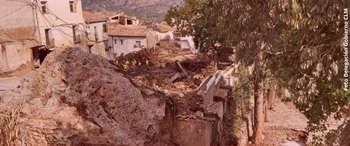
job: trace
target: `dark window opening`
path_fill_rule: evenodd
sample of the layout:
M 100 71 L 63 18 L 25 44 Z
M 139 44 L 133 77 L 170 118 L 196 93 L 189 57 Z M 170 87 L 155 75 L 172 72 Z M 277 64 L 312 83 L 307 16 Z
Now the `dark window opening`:
M 95 25 L 94 29 L 95 41 L 99 41 L 98 40 L 97 27 Z
M 42 13 L 46 14 L 47 13 L 48 13 L 47 5 L 47 1 L 41 1 L 41 9 Z
M 120 40 L 120 44 L 123 45 L 123 40 Z
M 108 41 L 104 41 L 103 44 L 104 42 L 105 51 L 107 51 L 111 48 L 108 46 Z
M 48 49 L 40 49 L 36 47 L 32 47 L 32 49 L 31 47 L 34 61 L 34 66 L 35 68 L 39 68 L 40 66 L 40 64 L 42 64 L 47 55 L 52 51 Z
M 52 50 L 45 49 L 41 49 L 40 51 L 39 49 L 39 54 L 40 64 L 42 64 L 42 63 L 46 57 L 51 51 Z
M 103 24 L 103 32 L 107 32 L 107 29 L 106 24 Z
M 73 25 L 72 27 L 73 37 L 73 42 L 76 43 L 80 43 L 81 40 L 80 35 L 79 35 L 75 32 L 77 32 L 77 27 L 78 29 L 77 25 Z
M 135 41 L 136 45 L 135 43 L 135 47 L 141 47 L 141 41 Z
M 69 1 L 70 12 L 73 13 L 77 12 L 76 11 L 76 2 L 74 1 Z
M 119 20 L 119 16 L 115 16 L 117 17 L 110 18 L 113 20 Z
M 132 20 L 127 20 L 127 25 L 132 25 L 132 23 L 133 25 Z

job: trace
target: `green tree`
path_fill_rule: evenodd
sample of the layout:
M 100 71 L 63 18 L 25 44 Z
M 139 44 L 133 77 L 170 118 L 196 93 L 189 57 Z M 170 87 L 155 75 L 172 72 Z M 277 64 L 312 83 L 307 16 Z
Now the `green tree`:
M 261 137 L 263 124 L 262 120 L 264 111 L 262 103 L 264 99 L 263 89 L 266 88 L 268 78 L 275 78 L 282 86 L 291 90 L 294 95 L 294 101 L 298 108 L 306 115 L 309 120 L 308 130 L 313 132 L 325 129 L 325 122 L 331 115 L 335 114 L 336 119 L 340 117 L 339 108 L 349 104 L 349 92 L 342 91 L 342 81 L 343 83 L 342 71 L 344 60 L 342 56 L 343 49 L 342 45 L 343 27 L 342 15 L 344 6 L 349 6 L 349 2 L 345 0 L 332 1 L 326 0 L 317 1 L 299 0 L 262 0 L 196 0 L 194 1 L 186 0 L 184 6 L 175 9 L 178 13 L 173 14 L 181 16 L 174 24 L 186 33 L 194 36 L 196 45 L 199 47 L 201 52 L 215 51 L 220 56 L 220 50 L 234 46 L 236 47 L 237 62 L 241 62 L 245 66 L 255 65 L 253 75 L 255 109 L 254 142 L 258 145 L 262 142 Z M 271 71 L 271 75 L 266 73 Z
M 275 51 L 271 54 L 278 54 L 273 56 L 268 66 L 284 86 L 289 88 L 294 94 L 294 101 L 297 106 L 306 116 L 309 120 L 308 125 L 308 131 L 315 132 L 326 130 L 326 122 L 329 117 L 333 115 L 337 119 L 341 118 L 339 110 L 340 108 L 349 104 L 350 93 L 344 91 L 342 85 L 344 79 L 342 70 L 344 62 L 343 53 L 342 41 L 344 30 L 344 26 L 342 13 L 344 8 L 349 5 L 349 1 L 330 1 L 324 0 L 319 2 L 315 2 L 305 0 L 291 1 L 281 6 L 280 21 L 284 28 L 280 34 L 281 38 L 273 42 Z

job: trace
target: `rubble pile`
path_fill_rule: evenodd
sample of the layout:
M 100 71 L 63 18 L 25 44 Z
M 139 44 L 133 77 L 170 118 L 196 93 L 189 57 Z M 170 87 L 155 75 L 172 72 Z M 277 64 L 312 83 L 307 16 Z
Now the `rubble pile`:
M 140 51 L 131 53 L 126 55 L 118 56 L 116 60 L 115 64 L 121 68 L 123 68 L 132 76 L 139 80 L 145 85 L 156 89 L 173 91 L 184 92 L 195 90 L 205 78 L 206 76 L 211 75 L 214 71 L 214 66 L 209 58 L 200 58 L 192 53 L 190 50 L 182 51 L 177 48 L 169 43 L 161 42 L 160 47 L 156 47 L 155 49 L 144 49 Z M 176 62 L 180 62 L 179 63 L 187 73 L 186 76 L 176 63 Z
M 146 94 L 141 91 L 133 82 L 121 73 L 120 69 L 101 57 L 80 51 L 78 48 L 70 48 L 63 50 L 57 49 L 48 55 L 39 70 L 31 72 L 23 79 L 20 87 L 15 91 L 1 95 L 0 108 L 0 113 L 5 113 L 13 109 L 19 109 L 21 115 L 18 119 L 19 133 L 17 144 L 34 145 L 152 145 L 157 143 L 161 143 L 160 135 L 161 127 L 165 113 L 165 101 L 160 94 L 153 92 Z

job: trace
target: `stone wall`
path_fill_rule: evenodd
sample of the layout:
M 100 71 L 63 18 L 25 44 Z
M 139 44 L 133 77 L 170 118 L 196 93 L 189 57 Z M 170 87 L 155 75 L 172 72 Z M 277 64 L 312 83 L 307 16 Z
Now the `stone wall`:
M 0 45 L 0 71 L 2 72 L 13 71 L 23 66 L 33 66 L 33 57 L 31 47 L 30 49 L 31 44 L 27 42 L 22 43 L 18 42 L 13 42 L 11 43 L 4 43 Z

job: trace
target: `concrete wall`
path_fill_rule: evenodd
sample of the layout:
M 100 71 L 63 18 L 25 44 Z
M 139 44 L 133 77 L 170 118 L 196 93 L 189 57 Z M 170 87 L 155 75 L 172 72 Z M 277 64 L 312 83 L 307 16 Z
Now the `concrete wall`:
M 191 47 L 188 41 L 186 40 L 181 40 L 176 42 L 180 47 L 180 49 L 191 49 Z
M 168 37 L 166 36 L 169 36 L 169 39 L 172 40 L 174 39 L 173 32 L 174 31 L 171 31 L 167 32 L 157 32 L 157 35 L 159 40 L 162 40 Z
M 95 43 L 90 49 L 90 52 L 94 54 L 99 55 L 109 60 L 114 60 L 113 49 L 108 48 L 108 46 L 106 46 L 104 42 L 99 42 Z
M 8 38 L 10 35 L 11 39 L 14 39 L 19 40 L 23 39 L 32 38 L 34 35 L 35 31 L 33 27 L 34 25 L 34 21 L 33 10 L 31 6 L 29 5 L 31 0 L 13 1 L 2 0 L 1 2 L 0 9 L 0 19 L 1 17 L 0 25 L 4 31 L 0 31 L 0 37 L 3 37 Z
M 146 37 L 122 37 L 112 36 L 110 37 L 109 38 L 109 45 L 112 46 L 114 55 L 115 54 L 120 55 L 123 53 L 124 55 L 132 52 L 141 50 L 141 47 L 135 47 L 136 43 L 136 41 L 140 41 L 141 42 L 141 46 L 148 46 L 147 43 Z
M 12 71 L 17 69 L 23 65 L 32 65 L 33 63 L 33 59 L 32 52 L 31 47 L 30 49 L 31 44 L 21 43 L 5 43 L 0 45 L 0 70 L 1 72 L 8 71 Z
M 156 32 L 152 31 L 149 31 L 146 36 L 147 40 L 147 46 L 148 48 L 152 48 L 155 47 L 156 43 L 160 42 L 156 39 Z
M 174 124 L 173 139 L 174 143 L 178 145 L 189 146 L 208 146 L 212 145 L 212 138 L 213 134 L 212 130 L 213 126 L 211 122 L 199 120 L 191 120 L 189 121 L 175 121 Z

